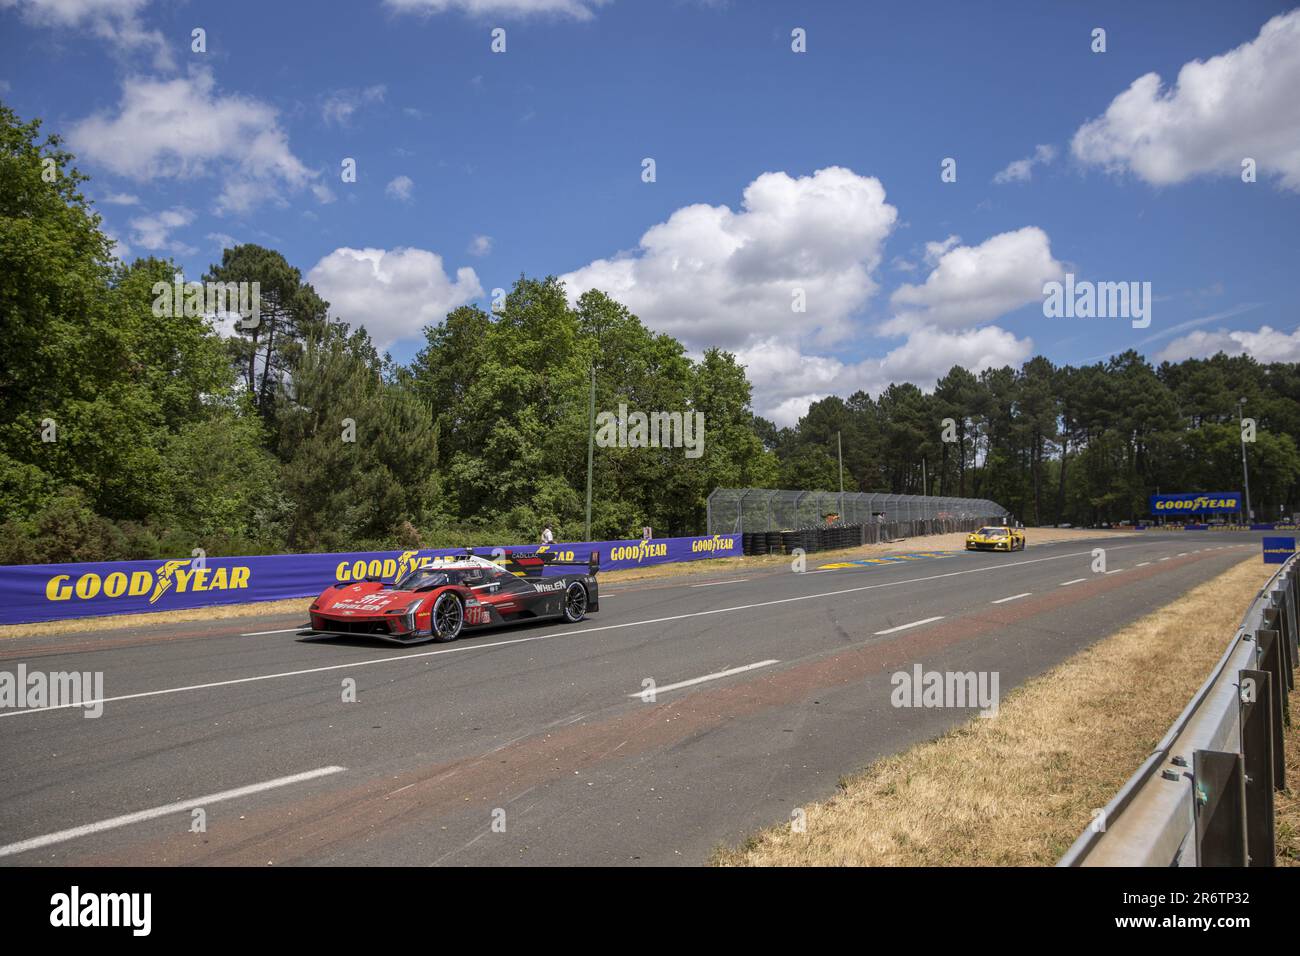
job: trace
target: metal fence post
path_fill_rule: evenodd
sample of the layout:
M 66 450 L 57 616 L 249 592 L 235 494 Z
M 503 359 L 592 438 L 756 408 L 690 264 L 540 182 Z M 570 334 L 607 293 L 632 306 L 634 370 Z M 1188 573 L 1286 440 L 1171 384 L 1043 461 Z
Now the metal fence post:
M 1256 632 L 1258 669 L 1266 671 L 1273 676 L 1273 687 L 1280 689 L 1285 686 L 1280 677 L 1279 635 L 1277 631 L 1269 628 L 1261 628 Z M 1287 702 L 1283 693 L 1272 694 L 1274 724 L 1279 730 L 1288 724 L 1287 715 Z M 1280 788 L 1285 786 L 1285 764 L 1283 748 L 1277 748 L 1273 756 L 1274 775 L 1275 785 Z
M 1196 749 L 1193 755 L 1193 792 L 1195 809 L 1197 866 L 1244 866 L 1248 865 L 1245 814 L 1244 773 L 1241 754 Z
M 1242 669 L 1239 673 L 1241 738 L 1245 777 L 1245 809 L 1249 866 L 1273 866 L 1275 857 L 1273 751 L 1281 743 L 1273 724 L 1273 688 L 1272 675 L 1266 671 Z

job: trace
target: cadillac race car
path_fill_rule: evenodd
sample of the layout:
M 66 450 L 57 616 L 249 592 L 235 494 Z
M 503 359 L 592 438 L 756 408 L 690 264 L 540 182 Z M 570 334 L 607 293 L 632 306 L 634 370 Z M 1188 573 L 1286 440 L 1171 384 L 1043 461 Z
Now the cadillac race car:
M 599 609 L 596 575 L 600 556 L 594 551 L 582 571 L 542 576 L 547 565 L 562 565 L 551 552 L 515 553 L 507 551 L 500 563 L 472 554 L 440 558 L 404 573 L 391 585 L 372 579 L 329 587 L 310 607 L 310 627 L 298 633 L 306 639 L 346 636 L 365 636 L 402 644 L 453 641 L 465 630 L 543 619 L 562 619 L 573 624 Z
M 1009 551 L 1023 550 L 1025 546 L 1025 536 L 1023 530 L 1002 526 L 987 526 L 967 535 L 965 548 L 969 551 L 980 550 Z

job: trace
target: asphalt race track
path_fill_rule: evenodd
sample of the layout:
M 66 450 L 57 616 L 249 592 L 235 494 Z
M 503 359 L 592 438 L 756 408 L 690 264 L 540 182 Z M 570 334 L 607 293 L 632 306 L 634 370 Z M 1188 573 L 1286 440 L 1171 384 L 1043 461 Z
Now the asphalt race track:
M 451 644 L 402 648 L 361 641 L 301 642 L 292 633 L 302 614 L 3 641 L 0 669 L 104 672 L 103 717 L 88 720 L 81 709 L 0 712 L 0 865 L 75 864 L 701 864 L 713 850 L 833 792 L 841 775 L 971 717 L 973 710 L 893 708 L 889 675 L 919 662 L 928 670 L 998 671 L 1003 696 L 1014 686 L 1260 550 L 1259 534 L 1188 532 L 1033 545 L 1024 552 L 964 554 L 802 574 L 782 570 L 605 585 L 601 611 L 577 627 L 547 624 L 489 632 Z M 1092 573 L 1092 548 L 1106 547 L 1108 574 Z M 194 805 L 206 813 L 206 832 L 190 833 Z M 640 699 L 646 678 L 658 685 L 654 703 Z M 356 702 L 342 702 L 347 681 L 355 681 Z

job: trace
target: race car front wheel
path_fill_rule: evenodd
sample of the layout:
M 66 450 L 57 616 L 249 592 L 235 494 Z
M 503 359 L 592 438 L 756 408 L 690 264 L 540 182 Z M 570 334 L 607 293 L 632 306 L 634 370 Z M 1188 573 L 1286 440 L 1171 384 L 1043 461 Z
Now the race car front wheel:
M 435 641 L 447 642 L 457 639 L 464 622 L 464 609 L 459 599 L 453 593 L 445 592 L 435 602 L 430 615 L 432 635 Z
M 582 620 L 585 616 L 588 603 L 588 596 L 585 588 L 580 582 L 573 582 L 566 588 L 564 607 L 564 615 L 566 620 L 571 623 L 576 623 Z

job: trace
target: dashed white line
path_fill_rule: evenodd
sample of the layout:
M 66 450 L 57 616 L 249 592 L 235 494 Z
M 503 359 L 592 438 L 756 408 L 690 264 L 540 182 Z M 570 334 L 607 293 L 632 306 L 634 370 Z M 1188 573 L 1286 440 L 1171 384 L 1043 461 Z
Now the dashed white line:
M 284 633 L 296 632 L 310 626 L 308 623 L 295 627 L 283 629 L 254 632 L 242 633 L 238 636 L 259 636 Z
M 779 663 L 775 658 L 754 663 L 667 685 L 650 688 L 626 695 L 630 697 L 647 699 L 652 692 L 656 695 L 666 692 L 726 677 Z
M 347 769 L 339 766 L 329 766 L 305 772 L 140 811 L 73 828 L 63 830 L 0 847 L 0 857 L 13 855 L 63 842 L 215 803 L 234 799 L 342 772 Z
M 874 632 L 876 636 L 886 635 L 912 628 L 937 621 L 942 620 L 944 616 L 936 616 L 901 625 L 891 628 Z
M 1060 586 L 1066 586 L 1074 584 L 1083 582 L 1087 580 L 1087 578 L 1077 578 L 1065 582 L 1061 582 Z
M 707 587 L 727 584 L 731 584 L 744 582 L 751 579 L 731 579 L 729 580 L 717 581 L 691 585 L 688 587 L 695 588 Z
M 1147 562 L 1142 562 L 1137 564 L 1136 567 L 1141 567 L 1148 566 L 1151 562 L 1149 561 L 1145 561 Z
M 1005 603 L 1029 596 L 1033 593 L 1031 592 L 1026 592 L 992 601 L 991 604 L 998 604 Z

